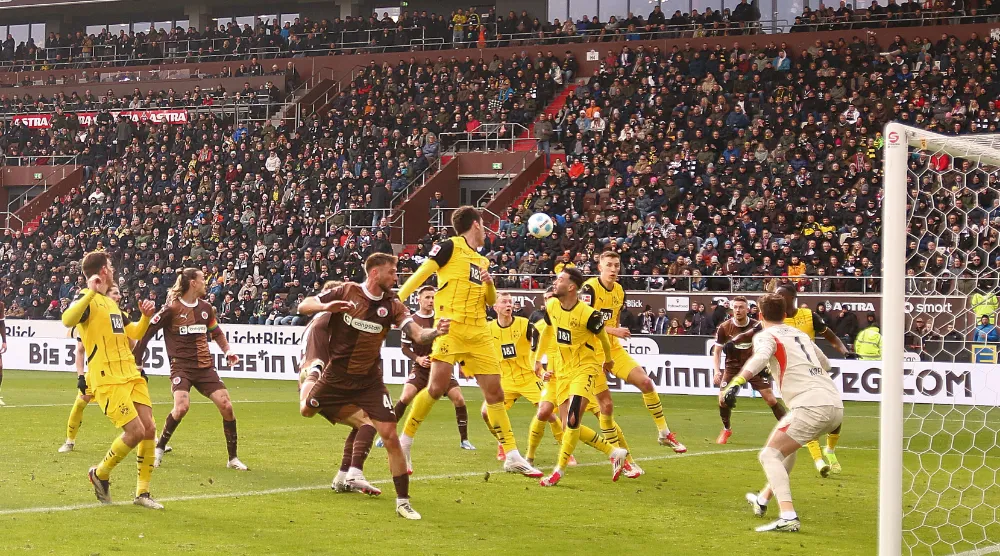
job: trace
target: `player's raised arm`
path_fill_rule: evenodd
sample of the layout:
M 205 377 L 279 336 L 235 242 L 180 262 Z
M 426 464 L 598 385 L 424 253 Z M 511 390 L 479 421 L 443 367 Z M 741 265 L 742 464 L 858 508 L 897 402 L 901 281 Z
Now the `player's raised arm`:
M 588 320 L 587 328 L 596 335 L 601 343 L 605 357 L 605 364 L 613 362 L 612 349 L 608 333 L 603 324 L 603 317 L 602 313 L 598 311 L 594 311 Z
M 399 299 L 405 301 L 413 293 L 423 285 L 425 281 L 429 278 L 449 261 L 454 251 L 454 244 L 449 238 L 432 247 L 428 257 L 421 265 L 414 274 L 409 277 L 399 290 L 397 294 Z
M 432 342 L 437 337 L 447 334 L 450 327 L 450 319 L 440 319 L 434 328 L 424 328 L 410 320 L 404 323 L 402 327 L 403 332 L 416 343 L 421 344 L 427 344 Z
M 161 308 L 149 321 L 144 334 L 142 336 L 133 347 L 133 354 L 137 363 L 141 364 L 147 345 L 159 331 L 170 324 L 172 318 L 172 314 L 169 303 Z
M 739 377 L 742 377 L 744 382 L 763 371 L 767 366 L 772 356 L 776 353 L 777 349 L 776 341 L 772 336 L 764 334 L 759 334 L 753 339 L 754 354 L 744 365 Z
M 311 296 L 306 298 L 299 304 L 297 309 L 299 314 L 309 316 L 321 312 L 329 312 L 333 313 L 344 312 L 353 307 L 353 302 L 347 301 L 343 299 L 343 287 L 337 287 L 330 290 L 322 292 L 316 296 Z
M 95 290 L 87 289 L 80 291 L 64 312 L 61 317 L 62 324 L 67 328 L 72 328 L 85 321 L 89 315 L 89 304 L 96 294 Z
M 155 303 L 148 300 L 140 303 L 140 309 L 142 316 L 138 322 L 128 322 L 125 327 L 125 332 L 127 337 L 138 341 L 144 337 L 149 327 L 152 316 L 155 310 Z

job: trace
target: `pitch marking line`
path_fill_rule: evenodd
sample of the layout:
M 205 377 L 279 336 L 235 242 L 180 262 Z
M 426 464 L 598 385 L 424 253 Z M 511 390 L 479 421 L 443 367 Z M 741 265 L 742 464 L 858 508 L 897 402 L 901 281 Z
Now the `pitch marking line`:
M 992 554 L 1000 554 L 1000 545 L 995 545 L 993 546 L 980 548 L 962 552 L 954 555 L 955 556 L 984 556 Z
M 330 489 L 330 484 L 279 488 L 251 491 L 189 495 L 159 498 L 156 500 L 163 503 L 214 499 L 272 495 L 306 491 Z M 99 503 L 87 503 L 62 506 L 34 507 L 4 510 L 0 510 L 0 516 L 9 515 L 62 512 L 96 508 L 105 506 Z M 733 454 L 759 451 L 761 448 L 742 448 L 740 449 L 718 450 L 689 454 L 674 454 L 634 458 L 638 461 L 651 461 L 675 459 L 684 459 L 725 454 Z M 483 476 L 487 472 L 491 473 L 502 472 L 499 468 L 479 471 L 411 477 L 411 481 L 429 481 Z M 584 467 L 607 466 L 608 462 L 589 462 L 580 464 L 575 467 Z M 391 478 L 369 481 L 373 484 L 390 484 Z M 116 501 L 111 505 L 132 505 L 132 501 Z

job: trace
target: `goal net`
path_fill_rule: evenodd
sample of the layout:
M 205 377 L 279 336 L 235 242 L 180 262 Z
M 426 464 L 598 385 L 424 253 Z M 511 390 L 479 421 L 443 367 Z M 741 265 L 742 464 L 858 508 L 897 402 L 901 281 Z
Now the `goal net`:
M 997 309 L 1000 208 L 1000 135 L 944 136 L 891 123 L 885 129 L 883 224 L 882 386 L 880 452 L 880 555 L 958 555 L 1000 554 L 1000 369 L 997 365 L 1000 333 L 996 327 Z

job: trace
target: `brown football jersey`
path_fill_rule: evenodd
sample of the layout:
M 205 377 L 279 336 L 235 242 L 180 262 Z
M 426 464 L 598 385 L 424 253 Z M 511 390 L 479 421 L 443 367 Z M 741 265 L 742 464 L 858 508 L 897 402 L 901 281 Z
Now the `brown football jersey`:
M 163 330 L 171 373 L 183 373 L 214 369 L 214 362 L 209 349 L 210 334 L 220 334 L 214 308 L 207 301 L 199 299 L 193 306 L 188 305 L 178 298 L 169 302 L 151 319 L 149 328 L 143 339 L 135 347 L 134 352 L 137 356 L 137 360 L 141 360 L 146 345 L 159 330 Z
M 414 342 L 404 333 L 401 338 L 401 342 L 409 347 L 416 356 L 429 356 L 432 351 L 432 344 L 419 344 Z M 425 316 L 420 313 L 414 313 L 411 317 L 416 324 L 423 328 L 434 328 L 435 324 L 435 317 L 433 312 L 430 316 Z
M 402 328 L 411 320 L 410 311 L 396 296 L 389 294 L 373 295 L 360 284 L 347 283 L 320 295 L 319 300 L 325 304 L 335 300 L 349 301 L 353 305 L 346 312 L 332 314 L 328 322 L 329 342 L 329 360 L 320 381 L 341 389 L 363 389 L 383 384 L 381 350 L 384 340 L 392 326 Z
M 752 357 L 753 353 L 752 341 L 746 342 L 748 343 L 736 345 L 734 349 L 728 350 L 725 354 L 725 369 L 727 373 L 738 373 L 746 362 Z M 739 326 L 736 322 L 735 318 L 730 318 L 724 322 L 718 327 L 716 335 L 716 343 L 722 347 L 729 341 L 745 331 L 755 328 L 759 324 L 755 319 L 748 318 L 746 324 Z

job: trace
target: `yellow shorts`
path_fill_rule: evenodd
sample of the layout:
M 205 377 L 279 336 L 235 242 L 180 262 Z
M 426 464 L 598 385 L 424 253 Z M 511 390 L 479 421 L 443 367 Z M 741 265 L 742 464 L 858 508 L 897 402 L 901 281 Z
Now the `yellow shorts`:
M 500 364 L 494 346 L 494 338 L 486 326 L 474 326 L 457 322 L 452 322 L 448 334 L 437 337 L 434 341 L 430 359 L 461 365 L 461 371 L 467 377 L 472 377 L 476 375 L 497 375 L 501 374 Z
M 117 428 L 121 428 L 132 420 L 139 416 L 135 407 L 136 404 L 151 406 L 151 401 L 146 380 L 138 377 L 125 384 L 112 384 L 99 386 L 94 389 L 94 400 Z
M 504 404 L 506 409 L 509 410 L 519 398 L 523 397 L 536 406 L 542 401 L 543 389 L 543 384 L 540 380 L 518 384 L 512 384 L 502 383 L 502 387 L 504 392 Z
M 557 381 L 557 390 L 556 397 L 560 405 L 574 396 L 581 396 L 588 400 L 588 405 L 592 404 L 596 404 L 596 395 L 607 389 L 606 381 L 599 378 L 604 372 L 599 369 L 579 371 L 568 377 L 559 377 Z M 603 390 L 599 386 L 600 383 L 604 383 Z
M 93 397 L 95 394 L 93 387 L 90 384 L 89 378 L 89 374 L 85 372 L 85 380 L 87 384 L 87 387 L 84 395 L 87 396 Z
M 623 381 L 627 381 L 628 376 L 633 369 L 641 366 L 623 347 L 619 346 L 612 349 L 612 357 L 614 366 L 611 374 Z

